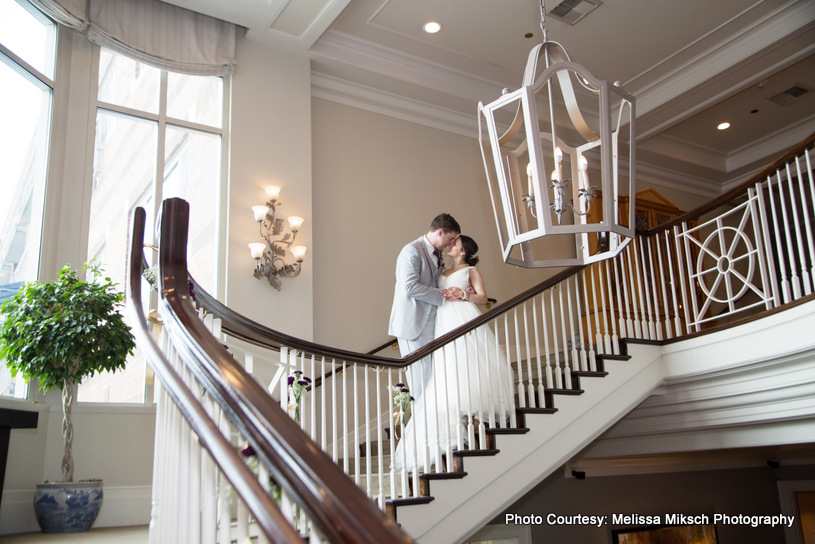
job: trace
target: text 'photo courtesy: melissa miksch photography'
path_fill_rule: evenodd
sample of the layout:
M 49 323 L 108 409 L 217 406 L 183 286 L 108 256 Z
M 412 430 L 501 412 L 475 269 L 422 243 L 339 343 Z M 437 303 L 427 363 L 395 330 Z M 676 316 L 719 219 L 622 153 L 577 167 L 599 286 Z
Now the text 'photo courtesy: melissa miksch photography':
M 682 513 L 648 514 L 628 513 L 617 513 L 600 515 L 584 514 L 574 514 L 562 515 L 557 513 L 535 514 L 528 514 L 506 513 L 504 523 L 508 525 L 591 526 L 601 527 L 609 525 L 614 526 L 649 526 L 658 527 L 671 526 L 718 525 L 740 525 L 754 527 L 766 526 L 773 527 L 792 527 L 795 521 L 795 516 L 780 514 L 769 515 L 730 513 L 698 514 L 691 515 Z

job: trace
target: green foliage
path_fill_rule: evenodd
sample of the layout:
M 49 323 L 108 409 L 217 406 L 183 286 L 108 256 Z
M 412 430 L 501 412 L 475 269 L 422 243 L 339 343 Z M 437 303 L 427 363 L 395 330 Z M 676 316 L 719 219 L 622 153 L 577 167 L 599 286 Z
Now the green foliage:
M 92 281 L 81 281 L 69 264 L 61 269 L 57 280 L 49 283 L 29 282 L 12 298 L 1 307 L 6 320 L 0 329 L 0 358 L 4 358 L 12 376 L 20 372 L 26 381 L 37 377 L 41 391 L 48 391 L 54 388 L 62 388 L 65 382 L 80 383 L 95 372 L 114 371 L 123 368 L 135 345 L 133 336 L 120 311 L 124 297 L 109 277 L 100 282 L 102 274 L 97 266 L 86 263 L 82 271 L 85 276 L 90 273 Z

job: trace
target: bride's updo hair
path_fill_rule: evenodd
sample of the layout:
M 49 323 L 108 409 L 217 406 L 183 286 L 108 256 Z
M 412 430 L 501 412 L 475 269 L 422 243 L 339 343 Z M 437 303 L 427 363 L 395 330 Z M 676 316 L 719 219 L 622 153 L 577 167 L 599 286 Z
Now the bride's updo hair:
M 471 237 L 464 235 L 460 235 L 459 238 L 461 241 L 461 246 L 465 254 L 464 259 L 467 265 L 474 266 L 479 262 L 479 258 L 476 254 L 478 250 L 478 245 Z

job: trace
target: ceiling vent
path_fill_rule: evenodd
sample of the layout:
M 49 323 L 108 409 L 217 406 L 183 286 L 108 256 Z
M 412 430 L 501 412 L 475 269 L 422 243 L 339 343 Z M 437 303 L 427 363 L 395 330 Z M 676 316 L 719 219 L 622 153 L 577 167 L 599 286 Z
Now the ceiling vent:
M 550 15 L 557 19 L 570 25 L 574 25 L 580 20 L 602 4 L 601 0 L 564 0 L 547 12 Z
M 782 106 L 786 106 L 790 105 L 811 93 L 812 89 L 800 83 L 798 83 L 779 93 L 768 98 L 770 101 Z

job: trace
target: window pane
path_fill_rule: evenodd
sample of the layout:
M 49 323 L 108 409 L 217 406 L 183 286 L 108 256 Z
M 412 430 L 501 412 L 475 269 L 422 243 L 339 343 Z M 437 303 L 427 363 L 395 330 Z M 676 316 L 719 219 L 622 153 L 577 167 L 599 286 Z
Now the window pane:
M 112 278 L 122 286 L 124 285 L 129 215 L 135 207 L 142 206 L 152 214 L 158 128 L 158 123 L 99 109 L 97 119 L 88 255 L 101 264 L 106 275 Z M 78 402 L 123 402 L 144 403 L 146 361 L 140 353 L 129 359 L 126 369 L 113 373 L 103 373 L 85 381 L 79 388 Z
M 169 72 L 168 77 L 168 117 L 174 118 L 209 126 L 221 128 L 222 124 L 222 111 L 223 79 L 218 77 L 193 76 Z
M 12 51 L 31 66 L 49 79 L 54 80 L 56 25 L 35 9 L 30 12 L 12 0 L 5 0 L 0 3 L 0 43 Z
M 7 57 L 0 55 L 0 105 L 0 117 L 6 130 L 0 131 L 0 214 L 0 303 L 14 294 L 25 281 L 37 280 L 38 274 L 44 192 L 48 154 L 48 140 L 51 106 L 51 90 L 26 73 L 10 67 L 5 61 Z M 21 377 L 12 378 L 4 364 L 0 364 L 0 396 L 25 398 L 27 389 Z
M 190 205 L 190 217 L 188 251 L 188 268 L 195 279 L 204 289 L 211 293 L 215 293 L 217 262 L 218 220 L 221 136 L 176 127 L 167 126 L 165 165 L 165 179 L 163 189 L 163 198 L 179 197 L 188 201 Z
M 100 53 L 100 66 L 98 92 L 98 100 L 103 102 L 156 114 L 159 108 L 160 70 L 119 55 L 103 48 Z

